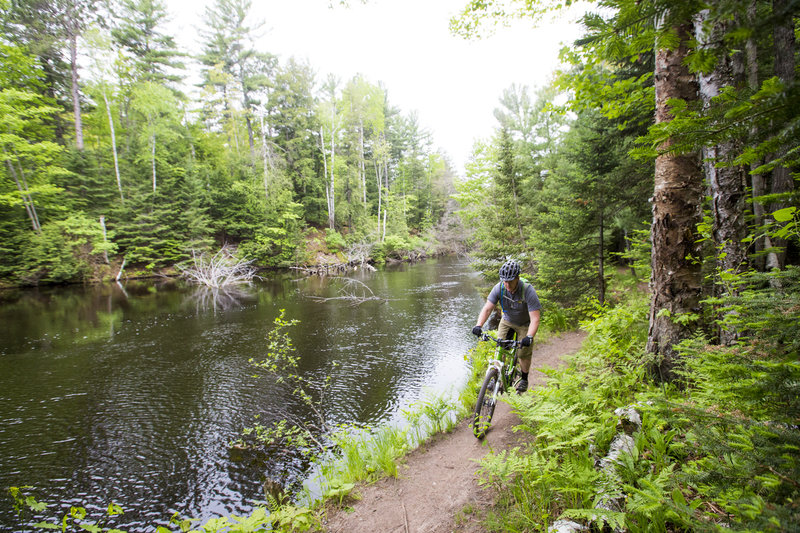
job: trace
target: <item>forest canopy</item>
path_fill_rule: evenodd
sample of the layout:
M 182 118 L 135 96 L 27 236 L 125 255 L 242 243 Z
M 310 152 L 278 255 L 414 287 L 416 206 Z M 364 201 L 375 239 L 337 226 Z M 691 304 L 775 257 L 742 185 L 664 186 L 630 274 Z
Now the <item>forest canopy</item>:
M 369 243 L 373 257 L 407 253 L 440 221 L 452 190 L 453 170 L 414 113 L 405 113 L 389 102 L 386 88 L 358 74 L 345 81 L 332 76 L 320 80 L 311 64 L 291 58 L 282 59 L 255 46 L 263 24 L 255 21 L 249 0 L 217 0 L 207 6 L 199 36 L 202 50 L 195 58 L 179 48 L 168 30 L 167 2 L 159 0 L 84 1 L 2 0 L 0 58 L 3 163 L 0 172 L 0 240 L 3 251 L 0 277 L 11 283 L 70 282 L 112 277 L 125 262 L 130 270 L 146 274 L 188 259 L 192 253 L 234 244 L 243 260 L 254 260 L 261 266 L 287 266 L 315 260 L 306 243 L 316 237 L 326 250 L 340 251 L 348 245 Z M 200 97 L 187 97 L 189 69 L 201 76 Z

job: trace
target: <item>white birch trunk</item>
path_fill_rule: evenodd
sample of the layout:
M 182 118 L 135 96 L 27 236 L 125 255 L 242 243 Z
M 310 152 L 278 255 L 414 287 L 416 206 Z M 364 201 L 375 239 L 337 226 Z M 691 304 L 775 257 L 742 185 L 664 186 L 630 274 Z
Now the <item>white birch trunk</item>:
M 156 190 L 157 181 L 155 151 L 156 153 L 156 136 L 154 132 L 151 137 L 151 153 L 152 171 L 152 175 L 153 191 L 155 194 Z
M 365 207 L 367 202 L 366 191 L 366 183 L 365 160 L 364 137 L 363 119 L 361 119 L 359 125 L 360 147 L 360 153 L 359 168 L 361 181 L 362 191 L 362 200 Z
M 267 141 L 266 131 L 265 130 L 264 117 L 260 116 L 261 133 L 263 149 L 263 164 L 264 168 L 263 177 L 265 199 L 268 199 L 269 195 L 269 174 L 272 170 L 273 165 L 270 150 Z
M 329 221 L 329 225 L 330 229 L 335 229 L 335 143 L 336 121 L 335 115 L 336 111 L 335 100 L 332 105 L 332 114 L 331 151 L 330 185 L 330 198 Z
M 107 243 L 107 229 L 105 223 L 105 219 L 104 215 L 101 215 L 99 219 L 100 224 L 102 229 L 104 241 L 104 243 Z M 109 261 L 108 254 L 107 250 L 104 250 L 104 259 L 106 264 L 109 264 Z
M 84 147 L 82 121 L 78 80 L 77 40 L 77 32 L 73 27 L 70 37 L 70 55 L 71 77 L 71 95 L 73 102 L 74 120 L 76 140 L 76 147 L 79 151 L 83 151 Z
M 41 229 L 38 222 L 38 217 L 36 214 L 32 199 L 25 188 L 23 187 L 15 170 L 10 160 L 6 158 L 6 163 L 10 173 L 15 182 L 21 197 L 25 210 L 28 215 L 32 225 L 32 229 L 37 233 L 40 233 Z M 4 152 L 6 152 L 4 147 Z
M 382 166 L 376 163 L 375 164 L 376 177 L 378 192 L 378 199 L 377 220 L 377 224 L 378 232 L 380 229 L 381 216 L 382 198 Z
M 329 223 L 329 227 L 333 229 L 332 219 L 333 221 L 333 208 L 332 188 L 326 181 L 325 188 Z M 325 149 L 324 132 L 324 127 L 320 126 L 320 133 L 321 149 L 323 157 L 324 175 L 327 181 L 328 174 L 327 157 Z M 332 170 L 330 174 L 334 174 Z
M 109 122 L 111 138 L 116 180 L 121 199 L 124 203 L 124 197 L 121 185 L 121 181 L 119 169 L 114 123 L 109 103 L 106 92 L 104 87 L 103 92 L 103 96 L 106 108 L 108 121 Z

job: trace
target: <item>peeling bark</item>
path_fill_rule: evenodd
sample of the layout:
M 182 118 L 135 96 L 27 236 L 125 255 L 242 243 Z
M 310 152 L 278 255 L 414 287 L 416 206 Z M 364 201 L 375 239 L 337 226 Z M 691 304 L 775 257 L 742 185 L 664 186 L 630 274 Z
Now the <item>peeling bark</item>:
M 717 252 L 716 265 L 719 271 L 740 272 L 748 259 L 743 241 L 746 235 L 745 206 L 745 188 L 746 176 L 744 168 L 730 163 L 741 150 L 740 141 L 728 140 L 716 145 L 703 147 L 703 163 L 713 219 L 712 233 Z M 698 75 L 699 91 L 705 110 L 711 108 L 713 99 L 720 94 L 724 87 L 744 84 L 744 66 L 741 53 L 722 53 L 712 71 Z M 710 11 L 704 10 L 698 15 L 695 25 L 695 34 L 700 47 L 713 46 L 727 30 L 724 23 L 718 23 L 709 29 L 707 18 Z M 738 337 L 738 332 L 731 330 L 720 330 L 719 334 L 722 344 L 732 344 Z
M 654 368 L 662 379 L 671 379 L 676 355 L 673 345 L 690 336 L 693 330 L 691 320 L 680 320 L 681 316 L 698 312 L 701 289 L 700 249 L 698 244 L 697 225 L 702 219 L 701 203 L 703 188 L 701 167 L 698 154 L 677 154 L 671 152 L 674 141 L 668 140 L 660 148 L 660 153 L 655 162 L 655 186 L 652 200 L 652 265 L 651 288 L 652 294 L 647 351 L 660 357 Z M 681 45 L 675 50 L 658 48 L 655 61 L 656 123 L 672 121 L 671 111 L 667 104 L 668 99 L 696 100 L 698 96 L 697 82 L 684 63 L 692 27 L 689 22 L 675 28 L 681 39 Z

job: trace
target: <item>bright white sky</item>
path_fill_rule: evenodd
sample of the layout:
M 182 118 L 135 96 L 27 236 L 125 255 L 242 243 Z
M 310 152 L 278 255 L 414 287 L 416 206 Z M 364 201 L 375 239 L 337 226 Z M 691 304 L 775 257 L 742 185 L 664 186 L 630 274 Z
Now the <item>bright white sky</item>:
M 405 113 L 417 111 L 421 125 L 433 134 L 434 144 L 449 156 L 461 176 L 475 140 L 490 137 L 496 124 L 493 113 L 504 90 L 514 83 L 532 88 L 544 86 L 557 66 L 559 48 L 580 36 L 579 26 L 562 18 L 546 26 L 533 29 L 528 21 L 511 28 L 498 28 L 496 36 L 478 41 L 467 41 L 449 33 L 449 19 L 465 5 L 466 0 L 370 0 L 365 4 L 352 0 L 349 7 L 329 7 L 329 0 L 253 0 L 254 19 L 265 21 L 265 35 L 257 44 L 258 50 L 278 55 L 282 62 L 292 56 L 308 60 L 321 83 L 330 72 L 345 81 L 360 73 L 371 83 L 382 82 L 388 93 L 390 103 Z M 194 51 L 198 49 L 196 29 L 200 27 L 205 8 L 213 0 L 166 0 L 175 17 L 174 22 L 188 31 L 178 37 L 180 45 Z

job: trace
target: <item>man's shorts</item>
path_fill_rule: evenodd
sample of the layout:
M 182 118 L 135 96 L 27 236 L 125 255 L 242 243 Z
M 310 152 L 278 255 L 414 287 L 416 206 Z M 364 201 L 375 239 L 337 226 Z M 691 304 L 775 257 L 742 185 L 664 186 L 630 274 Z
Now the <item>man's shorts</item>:
M 513 338 L 513 331 L 516 331 L 518 341 L 527 336 L 529 324 L 519 325 L 519 326 L 512 324 L 504 319 L 502 319 L 499 324 L 498 329 L 498 338 L 503 339 Z M 517 353 L 519 359 L 524 360 L 530 360 L 532 356 L 532 351 L 533 345 L 525 347 L 525 346 L 520 347 Z

